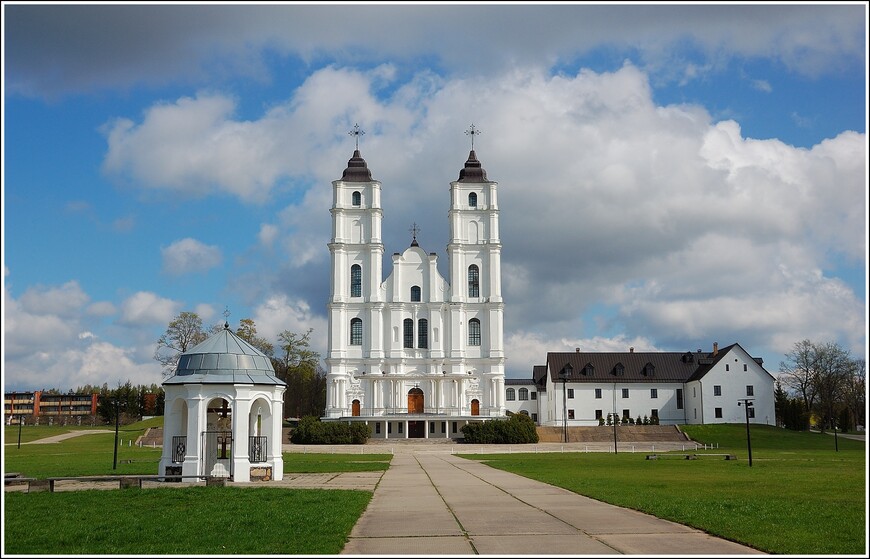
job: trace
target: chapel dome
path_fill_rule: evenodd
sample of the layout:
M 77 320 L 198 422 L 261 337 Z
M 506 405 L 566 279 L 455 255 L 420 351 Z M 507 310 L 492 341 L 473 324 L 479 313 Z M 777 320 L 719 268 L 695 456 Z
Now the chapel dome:
M 348 166 L 344 171 L 341 180 L 348 182 L 368 182 L 372 181 L 371 171 L 368 169 L 366 161 L 362 158 L 359 150 L 358 149 L 354 151 L 352 158 L 348 162 Z
M 180 355 L 174 375 L 162 383 L 165 384 L 232 384 L 285 385 L 286 383 L 277 377 L 270 359 L 259 350 L 230 330 L 226 323 L 224 329 Z

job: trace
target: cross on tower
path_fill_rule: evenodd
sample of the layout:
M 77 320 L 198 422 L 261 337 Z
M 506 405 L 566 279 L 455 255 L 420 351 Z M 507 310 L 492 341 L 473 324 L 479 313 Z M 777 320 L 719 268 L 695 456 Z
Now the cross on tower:
M 360 136 L 365 134 L 364 130 L 361 130 L 358 124 L 355 123 L 353 130 L 349 131 L 348 134 L 355 137 L 355 149 L 358 150 L 359 144 L 359 136 Z
M 412 243 L 416 243 L 416 237 L 418 232 L 420 232 L 420 228 L 417 226 L 415 222 L 414 222 L 412 226 L 409 230 L 412 234 Z
M 225 329 L 229 329 L 228 318 L 229 317 L 231 313 L 229 312 L 228 307 L 225 307 L 225 311 L 222 313 L 225 318 Z
M 471 150 L 474 151 L 474 137 L 481 134 L 480 130 L 476 129 L 475 125 L 472 123 L 469 129 L 464 132 L 471 137 Z

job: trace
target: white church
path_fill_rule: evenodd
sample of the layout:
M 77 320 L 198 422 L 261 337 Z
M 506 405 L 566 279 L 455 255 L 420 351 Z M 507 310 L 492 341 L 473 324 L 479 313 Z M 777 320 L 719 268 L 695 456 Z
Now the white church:
M 381 183 L 374 179 L 357 146 L 340 180 L 333 181 L 331 257 L 331 284 L 328 304 L 327 399 L 323 421 L 361 421 L 369 425 L 372 438 L 461 438 L 464 424 L 505 417 L 503 302 L 501 288 L 499 217 L 497 182 L 490 181 L 477 158 L 473 146 L 457 180 L 450 183 L 449 204 L 448 279 L 441 276 L 437 267 L 438 256 L 419 247 L 415 235 L 408 249 L 392 254 L 392 271 L 385 280 L 383 274 Z

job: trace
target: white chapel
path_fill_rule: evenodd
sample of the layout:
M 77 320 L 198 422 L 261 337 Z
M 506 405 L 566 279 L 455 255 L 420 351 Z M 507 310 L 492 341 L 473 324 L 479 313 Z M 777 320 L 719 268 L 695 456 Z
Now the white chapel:
M 505 417 L 503 302 L 501 288 L 499 217 L 497 183 L 489 180 L 472 147 L 467 160 L 449 189 L 448 279 L 437 271 L 437 254 L 421 249 L 415 235 L 408 249 L 392 254 L 392 273 L 383 280 L 383 261 L 381 183 L 373 177 L 357 146 L 340 180 L 333 181 L 331 260 L 331 288 L 328 302 L 327 399 L 324 421 L 361 421 L 369 425 L 372 438 L 461 438 L 465 423 Z

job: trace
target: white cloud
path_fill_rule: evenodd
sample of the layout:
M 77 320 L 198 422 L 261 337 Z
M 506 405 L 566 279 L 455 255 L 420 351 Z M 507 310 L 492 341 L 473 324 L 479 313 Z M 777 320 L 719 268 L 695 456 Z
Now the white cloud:
M 52 287 L 36 286 L 28 288 L 21 296 L 20 303 L 25 312 L 43 315 L 52 314 L 62 317 L 76 317 L 83 307 L 89 302 L 89 298 L 76 281 L 70 281 L 58 287 Z
M 313 330 L 310 340 L 312 350 L 319 352 L 323 359 L 326 355 L 326 348 L 327 322 L 325 318 L 312 312 L 307 302 L 300 300 L 293 300 L 285 295 L 273 295 L 262 302 L 254 309 L 253 318 L 259 335 L 274 344 L 278 353 L 278 335 L 286 330 L 302 335 L 310 328 Z
M 174 242 L 169 246 L 161 249 L 163 261 L 163 270 L 170 275 L 181 275 L 193 273 L 204 272 L 220 265 L 222 260 L 222 254 L 219 247 L 205 244 L 195 239 L 186 238 Z
M 169 299 L 163 298 L 152 292 L 138 292 L 121 302 L 121 315 L 119 319 L 120 324 L 128 326 L 143 326 L 166 325 L 178 314 L 181 305 Z

